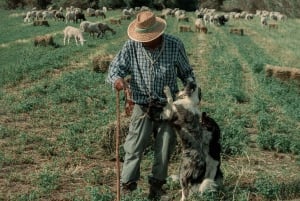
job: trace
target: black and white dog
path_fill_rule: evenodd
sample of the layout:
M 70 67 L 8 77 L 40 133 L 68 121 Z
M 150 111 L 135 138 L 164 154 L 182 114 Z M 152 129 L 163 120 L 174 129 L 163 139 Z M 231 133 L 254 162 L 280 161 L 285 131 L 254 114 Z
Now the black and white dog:
M 200 114 L 199 106 L 201 98 L 201 94 L 200 89 L 195 82 L 189 82 L 183 90 L 179 92 L 175 101 L 173 101 L 169 87 L 165 87 L 164 92 L 166 95 L 168 103 L 165 107 L 161 115 L 162 119 L 169 120 L 172 122 L 182 143 L 182 159 L 179 176 L 182 190 L 182 194 L 181 201 L 186 200 L 191 192 L 197 192 L 202 193 L 209 190 L 215 190 L 222 183 L 223 175 L 220 168 L 221 156 L 220 158 L 221 146 L 219 142 L 220 136 L 220 131 L 219 127 L 215 121 L 204 113 Z

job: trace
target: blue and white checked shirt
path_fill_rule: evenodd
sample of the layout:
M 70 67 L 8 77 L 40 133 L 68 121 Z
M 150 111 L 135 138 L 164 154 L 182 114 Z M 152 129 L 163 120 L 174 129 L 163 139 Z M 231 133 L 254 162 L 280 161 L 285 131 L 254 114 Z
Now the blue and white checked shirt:
M 174 99 L 176 93 L 179 91 L 177 82 L 177 78 L 181 78 L 180 79 L 184 85 L 189 78 L 195 80 L 193 70 L 189 63 L 184 46 L 181 40 L 173 36 L 164 33 L 162 47 L 157 48 L 154 50 L 149 50 L 143 47 L 142 43 L 131 40 L 126 42 L 121 50 L 112 61 L 109 68 L 108 76 L 106 81 L 113 85 L 118 78 L 123 78 L 127 76 L 131 76 L 130 85 L 132 92 L 132 96 L 134 103 L 142 105 L 149 104 L 151 100 L 162 104 L 166 102 L 166 98 L 163 90 L 165 86 L 169 86 L 171 90 Z M 156 62 L 151 66 L 151 60 Z

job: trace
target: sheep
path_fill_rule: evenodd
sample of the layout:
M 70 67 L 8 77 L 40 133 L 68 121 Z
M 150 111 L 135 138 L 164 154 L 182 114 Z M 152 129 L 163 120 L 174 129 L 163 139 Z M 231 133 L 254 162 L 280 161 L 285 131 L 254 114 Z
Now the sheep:
M 83 45 L 85 40 L 84 40 L 82 32 L 80 29 L 70 26 L 68 26 L 63 30 L 64 36 L 64 44 L 65 46 L 66 38 L 68 38 L 68 43 L 69 45 L 70 38 L 73 37 L 74 37 L 75 41 L 76 41 L 76 45 L 78 45 L 78 38 L 81 44 L 82 45 Z
M 91 8 L 87 8 L 86 12 L 87 14 L 87 16 L 95 16 L 95 9 Z
M 33 25 L 34 26 L 45 26 L 49 27 L 49 24 L 47 20 L 34 20 Z
M 82 13 L 75 13 L 75 21 L 77 24 L 79 19 L 80 23 L 82 21 L 86 21 L 85 15 Z
M 44 20 L 49 19 L 53 19 L 54 17 L 54 13 L 49 11 L 43 11 L 42 14 L 42 19 Z
M 98 23 L 98 26 L 101 33 L 98 33 L 97 37 L 99 37 L 101 34 L 101 38 L 104 36 L 106 31 L 108 31 L 112 32 L 113 35 L 116 34 L 116 31 L 114 30 L 106 24 L 102 23 Z
M 105 12 L 101 10 L 97 9 L 96 11 L 95 9 L 95 15 L 96 17 L 101 16 L 104 20 L 106 17 Z
M 45 35 L 43 36 L 36 36 L 34 39 L 34 46 L 38 46 L 38 45 L 42 46 L 46 46 L 50 45 L 51 46 L 58 47 L 58 45 L 54 43 L 53 36 L 49 35 Z
M 260 21 L 262 26 L 267 26 L 268 24 L 268 18 L 265 16 L 261 16 L 261 21 Z
M 196 32 L 200 32 L 200 28 L 204 26 L 203 23 L 202 19 L 198 18 L 195 20 L 194 26 L 195 24 L 195 30 Z
M 92 35 L 94 39 L 94 34 L 97 33 L 99 37 L 100 33 L 101 35 L 102 33 L 99 28 L 99 22 L 94 22 L 84 21 L 80 23 L 80 29 L 84 32 L 85 32 L 89 33 L 90 37 Z
M 184 15 L 185 14 L 177 16 L 177 20 L 180 21 L 184 21 L 189 22 L 189 17 Z
M 55 20 L 60 20 L 60 18 L 63 22 L 65 19 L 65 18 L 63 14 L 63 12 L 59 11 L 58 10 L 55 14 Z
M 24 23 L 29 22 L 34 19 L 35 19 L 36 15 L 36 11 L 28 11 L 26 14 L 25 18 L 24 19 Z
M 73 21 L 75 24 L 76 21 L 75 16 L 75 12 L 73 11 L 68 11 L 66 14 L 66 24 L 71 21 Z

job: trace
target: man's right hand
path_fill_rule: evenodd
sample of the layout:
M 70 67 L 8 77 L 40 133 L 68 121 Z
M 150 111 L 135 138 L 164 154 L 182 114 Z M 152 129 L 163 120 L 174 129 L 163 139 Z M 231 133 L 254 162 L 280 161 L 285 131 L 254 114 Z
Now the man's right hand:
M 126 84 L 123 78 L 120 78 L 116 80 L 114 84 L 115 89 L 118 91 L 120 91 L 126 88 Z

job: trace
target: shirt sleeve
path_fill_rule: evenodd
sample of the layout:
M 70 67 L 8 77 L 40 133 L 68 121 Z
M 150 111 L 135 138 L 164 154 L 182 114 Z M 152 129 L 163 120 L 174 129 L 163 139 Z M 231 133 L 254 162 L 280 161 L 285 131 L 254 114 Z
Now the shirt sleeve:
M 179 52 L 178 50 L 177 65 L 177 75 L 184 85 L 189 81 L 194 80 L 195 82 L 195 78 L 192 67 L 191 66 L 188 59 L 184 45 L 181 40 L 178 42 L 178 46 Z
M 112 61 L 109 66 L 108 74 L 107 77 L 106 82 L 112 85 L 114 84 L 114 83 L 117 79 L 126 77 L 129 73 L 129 56 L 129 44 L 130 43 L 126 42 L 123 47 L 117 54 Z

